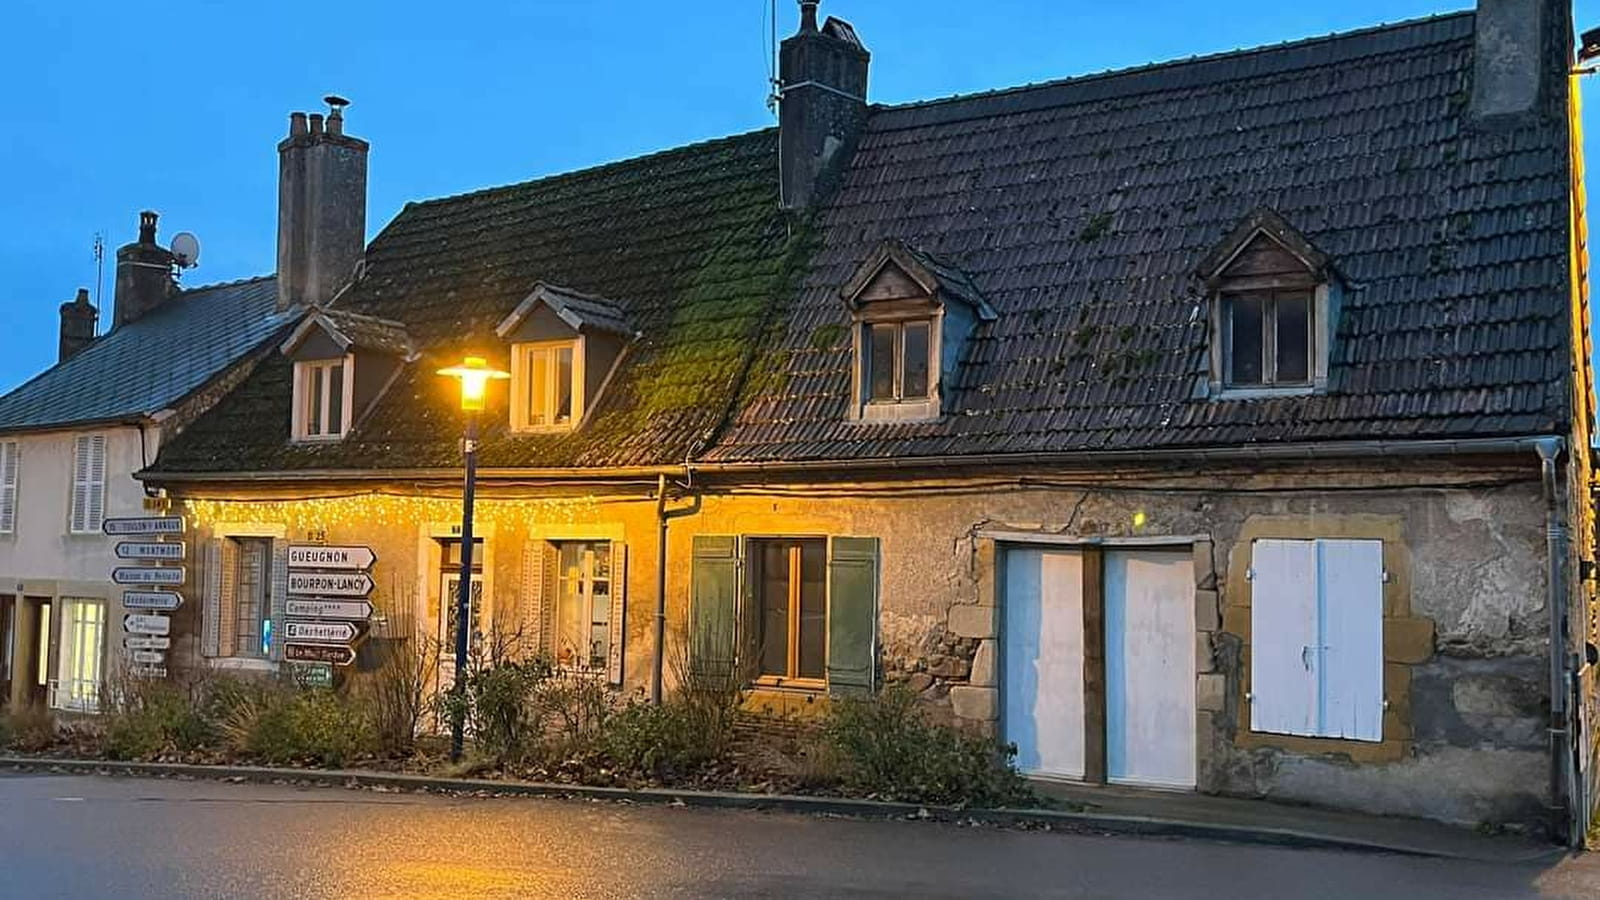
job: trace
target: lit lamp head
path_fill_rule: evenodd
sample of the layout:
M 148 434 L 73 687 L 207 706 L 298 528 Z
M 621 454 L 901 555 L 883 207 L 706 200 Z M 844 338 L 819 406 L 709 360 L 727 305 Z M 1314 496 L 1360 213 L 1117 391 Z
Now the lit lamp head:
M 510 379 L 510 373 L 489 367 L 484 358 L 469 356 L 460 364 L 438 370 L 438 374 L 459 379 L 461 390 L 461 408 L 465 411 L 480 411 L 484 409 L 488 383 L 492 380 Z

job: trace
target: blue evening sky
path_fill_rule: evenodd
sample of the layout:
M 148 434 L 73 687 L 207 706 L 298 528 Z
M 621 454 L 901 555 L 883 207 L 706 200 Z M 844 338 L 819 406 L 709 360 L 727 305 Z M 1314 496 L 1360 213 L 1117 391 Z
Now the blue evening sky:
M 267 273 L 275 266 L 276 142 L 285 134 L 290 110 L 316 111 L 330 91 L 352 98 L 347 130 L 372 142 L 368 214 L 370 237 L 407 202 L 524 180 L 772 124 L 765 102 L 769 61 L 765 0 L 452 0 L 205 2 L 197 0 L 6 0 L 0 39 L 0 82 L 8 85 L 0 157 L 0 392 L 55 361 L 58 306 L 80 286 L 94 287 L 93 235 L 104 232 L 109 253 L 103 297 L 111 305 L 111 252 L 135 237 L 137 210 L 158 209 L 164 239 L 183 229 L 200 235 L 203 264 L 183 277 L 191 286 Z M 1183 0 L 825 0 L 821 10 L 852 21 L 873 53 L 871 99 L 898 102 L 981 90 L 1299 38 L 1465 8 L 1473 0 L 1228 0 L 1219 4 Z M 798 16 L 795 0 L 777 0 L 779 37 L 793 32 Z M 1600 26 L 1600 0 L 1576 3 L 1578 28 Z M 1600 136 L 1600 98 L 1591 87 L 1587 133 Z

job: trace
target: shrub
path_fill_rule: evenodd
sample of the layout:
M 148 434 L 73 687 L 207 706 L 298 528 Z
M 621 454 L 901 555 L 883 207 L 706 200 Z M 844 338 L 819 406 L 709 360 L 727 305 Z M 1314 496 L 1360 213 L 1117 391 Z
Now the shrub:
M 111 696 L 104 727 L 104 750 L 112 759 L 125 760 L 148 759 L 172 752 L 190 752 L 209 744 L 214 738 L 214 732 L 210 722 L 203 717 L 183 689 L 169 682 L 147 679 L 129 678 Z
M 1031 805 L 1036 801 L 1012 763 L 1015 747 L 998 748 L 991 738 L 928 722 L 914 694 L 902 688 L 890 688 L 875 698 L 835 700 L 823 728 L 826 739 L 837 753 L 841 775 L 847 787 L 888 800 L 963 806 L 997 807 Z
M 504 660 L 469 669 L 466 675 L 464 694 L 449 689 L 436 699 L 442 720 L 449 722 L 461 720 L 479 752 L 499 764 L 521 763 L 537 752 L 542 738 L 543 724 L 540 705 L 534 701 L 539 686 L 553 674 L 550 665 L 541 658 L 525 661 Z
M 56 742 L 57 730 L 53 714 L 43 706 L 30 706 L 13 712 L 0 714 L 0 746 L 28 753 L 40 752 L 48 749 Z
M 225 745 L 236 754 L 247 756 L 272 764 L 307 762 L 336 767 L 370 750 L 375 744 L 370 718 L 361 706 L 328 689 L 295 690 L 277 686 L 244 692 L 220 725 Z
M 696 726 L 696 720 L 689 707 L 679 700 L 657 706 L 643 703 L 630 704 L 611 716 L 597 742 L 597 748 L 611 768 L 620 774 L 664 782 L 692 774 L 716 758 L 715 741 Z
M 363 684 L 362 696 L 373 726 L 376 752 L 392 757 L 408 757 L 415 749 L 416 736 L 423 716 L 428 707 L 427 683 L 439 664 L 439 643 L 429 636 L 388 641 L 389 649 L 378 668 Z

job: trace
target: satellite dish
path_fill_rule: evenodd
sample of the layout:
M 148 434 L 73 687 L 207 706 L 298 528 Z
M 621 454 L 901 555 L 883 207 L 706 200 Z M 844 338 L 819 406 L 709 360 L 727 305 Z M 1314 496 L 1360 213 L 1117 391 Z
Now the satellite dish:
M 170 250 L 180 268 L 191 268 L 198 265 L 200 250 L 200 245 L 196 236 L 188 232 L 180 232 L 172 238 Z

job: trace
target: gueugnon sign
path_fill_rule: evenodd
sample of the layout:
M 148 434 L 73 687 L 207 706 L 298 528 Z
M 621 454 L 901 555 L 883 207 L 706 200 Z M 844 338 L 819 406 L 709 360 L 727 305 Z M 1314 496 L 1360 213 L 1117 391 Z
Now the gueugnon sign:
M 288 552 L 288 563 L 291 568 L 314 568 L 361 571 L 370 568 L 375 560 L 375 553 L 369 547 L 359 546 L 290 545 Z

